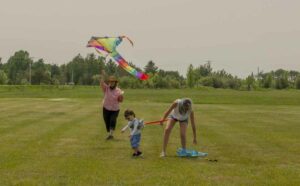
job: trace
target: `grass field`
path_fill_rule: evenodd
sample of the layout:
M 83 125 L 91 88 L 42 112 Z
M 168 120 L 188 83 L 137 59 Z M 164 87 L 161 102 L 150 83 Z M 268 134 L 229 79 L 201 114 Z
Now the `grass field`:
M 300 185 L 300 91 L 292 90 L 285 90 L 279 91 L 271 90 L 247 92 L 242 91 L 206 89 L 188 90 L 125 90 L 125 99 L 121 106 L 121 113 L 118 119 L 118 130 L 115 135 L 116 139 L 112 141 L 105 141 L 106 134 L 100 110 L 100 105 L 102 94 L 98 87 L 62 87 L 34 86 L 30 87 L 18 86 L 0 86 L 0 185 L 175 185 Z M 191 159 L 175 157 L 176 148 L 180 147 L 179 131 L 177 125 L 173 130 L 168 148 L 168 158 L 158 158 L 161 150 L 163 128 L 159 126 L 146 126 L 143 132 L 141 147 L 144 153 L 144 158 L 131 159 L 131 151 L 127 134 L 121 134 L 119 129 L 127 123 L 122 116 L 125 108 L 134 109 L 138 117 L 148 121 L 160 119 L 163 112 L 173 100 L 181 97 L 191 97 L 195 103 L 194 107 L 196 118 L 198 145 L 192 145 L 192 132 L 190 126 L 188 130 L 188 147 L 209 153 L 209 158 L 218 159 L 216 163 L 199 158 Z

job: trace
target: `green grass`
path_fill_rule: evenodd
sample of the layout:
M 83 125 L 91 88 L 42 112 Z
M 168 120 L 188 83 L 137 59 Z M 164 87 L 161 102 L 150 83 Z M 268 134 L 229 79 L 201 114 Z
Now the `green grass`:
M 85 87 L 11 86 L 1 86 L 0 91 L 0 185 L 175 185 L 300 185 L 300 91 L 292 90 L 277 91 L 273 90 L 248 92 L 242 91 L 208 89 L 188 90 L 125 90 L 125 100 L 121 107 L 116 136 L 116 141 L 105 141 L 106 134 L 100 110 L 102 95 L 98 87 Z M 131 158 L 131 151 L 127 134 L 120 134 L 120 129 L 126 122 L 121 115 L 125 108 L 132 108 L 139 118 L 143 118 L 147 121 L 156 120 L 161 117 L 163 112 L 173 100 L 180 97 L 191 97 L 195 103 L 194 108 L 196 115 L 198 145 L 192 145 L 192 135 L 191 128 L 188 129 L 188 146 L 209 153 L 209 158 L 220 160 L 216 164 L 200 158 L 193 159 L 179 158 L 175 156 L 175 151 L 180 145 L 178 125 L 173 130 L 168 148 L 169 157 L 161 159 L 159 155 L 161 148 L 163 127 L 157 126 L 146 126 L 143 132 L 141 147 L 144 152 L 144 158 L 136 159 Z

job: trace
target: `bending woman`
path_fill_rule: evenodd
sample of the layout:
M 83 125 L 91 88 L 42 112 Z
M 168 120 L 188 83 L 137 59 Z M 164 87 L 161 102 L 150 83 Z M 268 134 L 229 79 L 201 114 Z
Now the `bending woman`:
M 166 120 L 164 119 L 168 118 L 166 127 L 164 131 L 163 143 L 163 147 L 161 155 L 161 157 L 165 157 L 166 155 L 166 150 L 169 139 L 170 134 L 176 122 L 179 122 L 180 128 L 180 134 L 182 149 L 185 150 L 186 148 L 186 132 L 188 124 L 189 117 L 190 117 L 193 133 L 193 143 L 197 145 L 196 134 L 196 128 L 195 124 L 194 113 L 192 109 L 192 102 L 190 98 L 181 98 L 183 99 L 178 99 L 173 102 L 171 106 L 167 109 L 161 121 Z

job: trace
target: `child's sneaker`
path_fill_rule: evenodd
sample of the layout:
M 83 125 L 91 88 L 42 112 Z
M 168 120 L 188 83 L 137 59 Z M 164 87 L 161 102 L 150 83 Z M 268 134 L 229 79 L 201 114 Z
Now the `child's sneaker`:
M 160 156 L 161 158 L 166 157 L 166 153 L 165 152 L 161 152 Z
M 137 156 L 142 156 L 144 154 L 140 151 L 138 151 L 136 155 Z

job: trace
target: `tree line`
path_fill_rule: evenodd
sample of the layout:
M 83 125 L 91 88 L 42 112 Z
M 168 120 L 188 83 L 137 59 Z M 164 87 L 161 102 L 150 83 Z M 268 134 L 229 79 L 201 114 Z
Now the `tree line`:
M 140 68 L 129 62 L 129 65 L 148 74 L 150 78 L 146 81 L 142 81 L 125 72 L 122 68 L 118 67 L 116 63 L 110 60 L 106 61 L 104 57 L 88 54 L 85 58 L 79 54 L 73 58 L 70 62 L 61 65 L 53 64 L 48 64 L 42 59 L 34 60 L 27 51 L 20 50 L 16 52 L 3 64 L 0 57 L 0 85 L 8 84 L 9 85 L 99 85 L 99 72 L 104 69 L 108 75 L 114 75 L 118 77 L 121 88 L 183 88 L 187 87 L 192 88 L 204 86 L 219 88 L 224 88 L 242 90 L 251 90 L 263 88 L 271 88 L 280 89 L 295 88 L 300 89 L 300 73 L 297 71 L 289 71 L 281 69 L 265 73 L 260 71 L 256 74 L 251 74 L 245 79 L 239 78 L 228 73 L 224 70 L 213 71 L 210 61 L 196 67 L 189 65 L 185 78 L 176 71 L 168 71 L 158 68 L 153 61 L 149 61 L 143 69 Z
M 218 88 L 226 88 L 242 90 L 252 90 L 265 88 L 268 89 L 282 89 L 293 88 L 300 89 L 300 72 L 293 70 L 289 71 L 281 69 L 265 73 L 261 71 L 256 74 L 252 73 L 244 79 L 238 78 L 237 76 L 233 76 L 225 71 L 226 70 L 213 71 L 209 60 L 206 64 L 198 66 L 199 67 L 194 68 L 193 65 L 190 65 L 187 72 L 187 83 L 188 87 L 207 86 Z

